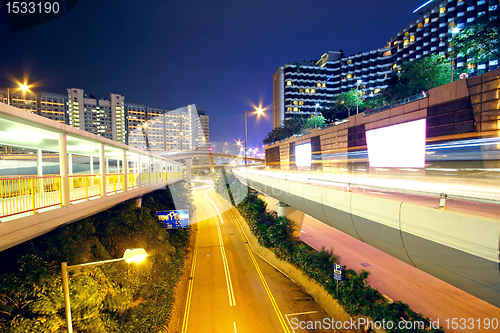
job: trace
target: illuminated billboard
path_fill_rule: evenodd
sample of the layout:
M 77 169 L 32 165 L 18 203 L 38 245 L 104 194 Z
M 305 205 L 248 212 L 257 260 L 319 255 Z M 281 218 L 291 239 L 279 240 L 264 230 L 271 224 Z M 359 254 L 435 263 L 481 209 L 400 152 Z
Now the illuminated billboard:
M 370 167 L 399 168 L 425 168 L 426 119 L 418 120 L 366 131 L 366 138 L 368 149 L 368 155 Z
M 295 146 L 295 162 L 297 167 L 311 167 L 311 143 L 307 143 Z

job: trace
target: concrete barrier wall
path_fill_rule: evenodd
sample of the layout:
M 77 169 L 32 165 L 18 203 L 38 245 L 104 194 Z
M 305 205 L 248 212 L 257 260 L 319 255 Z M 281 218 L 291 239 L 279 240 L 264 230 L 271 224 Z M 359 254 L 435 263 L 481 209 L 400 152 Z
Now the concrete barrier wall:
M 442 210 L 391 200 L 359 194 L 336 188 L 304 183 L 300 186 L 296 182 L 256 175 L 239 170 L 234 170 L 234 174 L 243 182 L 260 191 L 310 215 L 337 229 L 447 282 L 500 308 L 500 272 L 499 268 L 500 220 L 446 210 Z M 287 189 L 285 182 L 291 183 Z M 295 207 L 294 202 L 303 207 Z M 297 197 L 302 196 L 302 202 Z

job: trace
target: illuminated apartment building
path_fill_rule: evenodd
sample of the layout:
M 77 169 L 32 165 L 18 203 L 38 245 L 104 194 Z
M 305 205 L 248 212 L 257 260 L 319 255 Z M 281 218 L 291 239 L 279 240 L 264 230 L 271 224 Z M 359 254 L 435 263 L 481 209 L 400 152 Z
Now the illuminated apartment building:
M 188 105 L 184 107 L 173 110 L 169 109 L 155 108 L 137 104 L 127 103 L 127 122 L 128 144 L 139 149 L 154 151 L 185 151 L 199 148 L 205 140 L 205 135 L 202 129 L 201 120 L 196 109 L 196 105 Z M 205 116 L 207 120 L 209 116 Z
M 452 37 L 460 29 L 472 23 L 480 16 L 499 17 L 499 0 L 430 0 L 413 12 L 421 17 L 400 31 L 384 46 L 378 49 L 344 57 L 338 52 L 326 52 L 318 62 L 306 64 L 298 63 L 283 65 L 273 74 L 273 128 L 282 125 L 284 120 L 295 117 L 307 117 L 313 114 L 335 95 L 354 89 L 359 88 L 366 97 L 374 96 L 382 89 L 386 88 L 385 80 L 390 76 L 391 72 L 401 66 L 403 62 L 416 60 L 432 53 L 444 55 L 449 58 L 453 53 Z M 498 60 L 494 59 L 476 64 L 470 59 L 465 59 L 462 54 L 458 54 L 454 63 L 456 72 L 473 76 L 498 68 Z
M 45 117 L 61 123 L 66 123 L 67 100 L 69 98 L 65 95 L 44 92 L 38 93 L 30 91 L 23 91 L 16 89 L 9 89 L 9 91 L 5 90 L 0 90 L 0 102 L 8 104 L 22 110 L 43 116 Z M 9 97 L 9 101 L 7 101 L 7 97 Z
M 68 88 L 68 113 L 69 125 L 76 127 L 94 134 L 102 136 L 112 140 L 124 143 L 126 142 L 125 117 L 125 113 L 124 96 L 116 94 L 110 94 L 110 98 L 97 100 L 93 95 L 86 95 L 82 89 Z

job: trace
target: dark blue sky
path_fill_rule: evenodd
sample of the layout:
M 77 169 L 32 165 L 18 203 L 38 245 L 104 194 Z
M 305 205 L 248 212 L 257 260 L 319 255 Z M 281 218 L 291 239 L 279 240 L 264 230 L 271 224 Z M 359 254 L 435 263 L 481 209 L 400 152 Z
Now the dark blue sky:
M 253 117 L 249 121 L 249 142 L 253 146 L 262 144 L 262 139 L 272 127 L 272 76 L 280 65 L 297 60 L 319 59 L 326 51 L 343 49 L 346 55 L 383 47 L 392 36 L 419 17 L 411 12 L 425 1 L 421 0 L 338 1 L 256 0 L 207 1 L 195 0 L 80 0 L 77 6 L 66 14 L 52 21 L 34 28 L 16 33 L 11 32 L 5 9 L 0 9 L 0 87 L 6 87 L 10 73 L 21 80 L 23 73 L 30 72 L 30 83 L 37 81 L 40 86 L 34 89 L 65 94 L 68 87 L 81 88 L 100 99 L 114 93 L 123 94 L 126 101 L 174 109 L 191 103 L 204 108 L 210 117 L 212 142 L 231 141 L 244 138 L 243 112 L 260 103 L 269 109 L 267 118 L 255 123 Z

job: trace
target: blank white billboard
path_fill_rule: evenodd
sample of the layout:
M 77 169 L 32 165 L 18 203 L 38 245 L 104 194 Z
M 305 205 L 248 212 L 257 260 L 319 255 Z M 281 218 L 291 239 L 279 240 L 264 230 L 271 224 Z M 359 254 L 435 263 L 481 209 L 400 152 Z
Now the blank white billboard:
M 425 168 L 426 119 L 419 120 L 366 131 L 366 138 L 368 149 L 368 155 L 370 167 L 399 168 Z
M 311 143 L 307 143 L 295 146 L 295 162 L 297 167 L 311 167 Z

